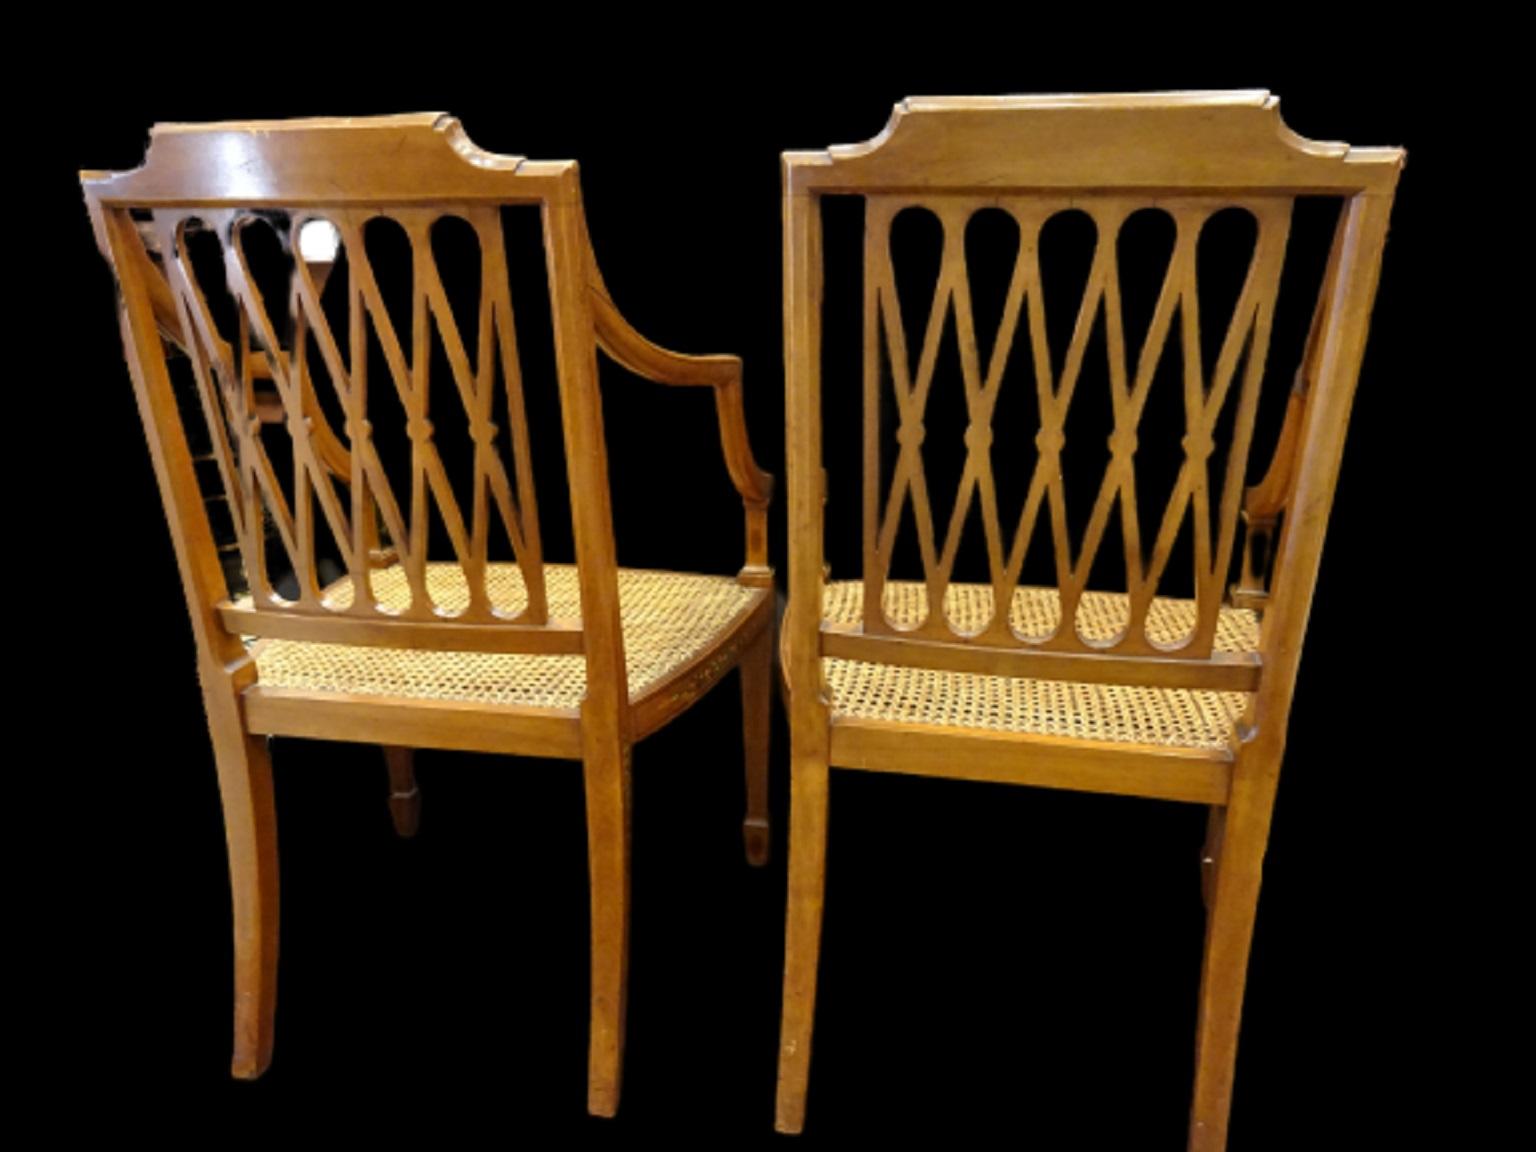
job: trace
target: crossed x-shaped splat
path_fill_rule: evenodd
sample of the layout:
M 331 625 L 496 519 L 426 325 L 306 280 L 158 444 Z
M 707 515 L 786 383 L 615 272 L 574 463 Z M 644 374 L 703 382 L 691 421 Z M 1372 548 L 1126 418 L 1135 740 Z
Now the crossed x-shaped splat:
M 941 609 L 966 521 L 978 496 L 996 610 L 975 639 L 1069 650 L 1167 651 L 1146 639 L 1144 623 L 1185 516 L 1193 515 L 1198 625 L 1180 648 L 1185 654 L 1208 655 L 1219 608 L 1221 575 L 1229 566 L 1240 494 L 1288 228 L 1289 201 L 1264 199 L 1242 204 L 1259 222 L 1254 252 L 1207 385 L 1202 362 L 1196 255 L 1203 222 L 1231 202 L 1188 199 L 1161 205 L 1177 226 L 1174 245 L 1133 374 L 1128 368 L 1116 241 L 1126 217 L 1149 204 L 1116 199 L 1056 204 L 1036 199 L 974 201 L 952 198 L 925 203 L 943 226 L 943 254 L 915 371 L 908 353 L 889 241 L 891 222 L 911 202 L 873 198 L 866 227 L 866 484 L 874 485 L 878 450 L 879 342 L 883 335 L 898 412 L 898 455 L 878 529 L 866 525 L 865 630 L 890 633 L 881 597 L 905 503 L 911 499 L 930 610 L 916 633 L 942 639 L 956 636 Z M 1072 621 L 1114 509 L 1119 508 L 1129 601 L 1127 625 L 1118 637 L 1086 641 L 1070 626 L 1048 637 L 1020 637 L 1012 628 L 1008 612 L 1042 508 L 1048 507 L 1063 621 Z M 1068 527 L 1061 460 L 1067 418 L 1090 340 L 1102 310 L 1113 418 L 1108 462 L 1075 557 Z M 1179 322 L 1185 421 L 1182 465 L 1162 515 L 1150 557 L 1143 552 L 1134 476 L 1139 424 L 1177 314 Z M 1028 324 L 1039 415 L 1035 463 L 1017 525 L 1005 552 L 991 462 L 993 413 L 1021 317 Z M 943 332 L 952 309 L 968 418 L 965 461 L 941 549 L 937 543 L 923 460 L 924 421 Z M 1048 218 L 1069 207 L 1088 211 L 1098 238 L 1059 379 L 1052 370 L 1039 257 L 1039 234 Z M 1004 206 L 1020 225 L 1020 242 L 995 339 L 983 371 L 976 335 L 963 233 L 971 214 L 982 206 Z M 1216 429 L 1241 363 L 1246 363 L 1222 492 L 1218 536 L 1213 549 L 1209 505 L 1209 463 Z
M 469 587 L 468 619 L 496 619 L 485 584 L 490 503 L 494 501 L 525 580 L 529 602 L 520 619 L 542 624 L 547 614 L 521 379 L 499 221 L 493 211 L 469 211 L 483 252 L 477 350 L 473 367 L 432 254 L 430 231 L 436 214 L 406 210 L 398 215 L 412 244 L 412 354 L 408 360 L 363 246 L 362 228 L 373 213 L 338 212 L 329 218 L 347 252 L 350 371 L 319 301 L 319 293 L 304 260 L 295 258 L 290 301 L 294 335 L 292 354 L 284 349 L 240 246 L 238 214 L 228 211 L 204 217 L 223 242 L 226 279 L 240 309 L 237 346 L 219 340 L 207 306 L 174 235 L 186 217 L 165 216 L 161 250 L 176 253 L 171 276 L 184 326 L 198 335 L 191 360 L 225 482 L 237 471 L 245 483 L 228 489 L 247 493 L 246 508 L 232 509 L 253 585 L 270 598 L 260 529 L 264 502 L 300 579 L 300 604 L 317 608 L 311 496 L 318 505 L 354 583 L 353 614 L 377 611 L 368 581 L 364 529 L 375 507 L 401 559 L 413 595 L 409 615 L 430 619 L 435 610 L 426 586 L 429 498 L 441 517 Z M 431 330 L 436 330 L 466 414 L 474 447 L 471 520 L 468 529 L 446 473 L 429 418 Z M 367 413 L 367 330 L 371 323 L 404 412 L 412 451 L 410 517 L 403 515 L 375 446 Z M 315 448 L 306 401 L 313 392 L 306 345 L 313 337 L 344 412 L 351 459 L 351 513 L 348 517 Z M 252 341 L 263 350 L 294 446 L 295 498 L 291 509 L 261 443 L 252 403 L 252 363 Z M 515 461 L 527 515 L 520 506 L 496 443 L 499 431 L 492 419 L 498 357 L 507 391 Z M 212 365 L 239 449 L 232 460 L 207 377 Z

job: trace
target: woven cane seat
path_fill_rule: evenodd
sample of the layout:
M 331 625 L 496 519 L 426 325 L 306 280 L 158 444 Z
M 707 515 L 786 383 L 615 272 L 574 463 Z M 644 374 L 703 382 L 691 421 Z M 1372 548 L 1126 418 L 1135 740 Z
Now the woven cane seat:
M 1117 743 L 1212 749 L 1228 748 L 1248 699 L 1247 693 L 1125 686 L 1007 677 L 828 658 L 823 663 L 835 718 L 999 731 Z M 1125 626 L 1129 598 L 1119 594 L 1084 592 L 1075 621 L 1081 636 L 1090 641 L 1108 640 Z M 1009 619 L 1022 635 L 1042 636 L 1054 631 L 1061 612 L 1056 589 L 1024 587 L 1015 592 Z M 945 613 L 956 629 L 968 631 L 982 627 L 992 615 L 993 594 L 990 586 L 950 584 L 945 595 Z M 1153 642 L 1174 644 L 1188 634 L 1197 619 L 1195 601 L 1156 598 L 1148 611 L 1147 632 Z M 1252 610 L 1222 608 L 1213 647 L 1220 653 L 1250 653 L 1258 650 L 1259 622 Z M 916 626 L 927 614 L 927 589 L 918 582 L 888 582 L 883 600 L 887 617 L 900 626 Z M 863 585 L 857 581 L 829 582 L 824 594 L 824 618 L 831 624 L 857 626 L 863 614 Z
M 577 709 L 587 689 L 584 656 L 411 650 L 269 639 L 256 650 L 259 680 L 266 688 L 500 705 Z M 704 652 L 766 593 L 727 577 L 666 571 L 618 569 L 618 581 L 630 696 L 635 699 Z M 581 616 L 577 572 L 573 565 L 544 566 L 550 616 L 575 621 Z M 428 587 L 435 604 L 448 611 L 463 608 L 468 594 L 462 571 L 456 564 L 433 564 L 428 567 Z M 489 565 L 487 592 L 499 609 L 516 610 L 526 599 L 521 572 L 515 564 Z M 404 570 L 396 566 L 372 574 L 375 597 L 386 607 L 403 609 L 410 601 Z M 329 595 L 333 608 L 350 605 L 352 588 L 343 581 Z

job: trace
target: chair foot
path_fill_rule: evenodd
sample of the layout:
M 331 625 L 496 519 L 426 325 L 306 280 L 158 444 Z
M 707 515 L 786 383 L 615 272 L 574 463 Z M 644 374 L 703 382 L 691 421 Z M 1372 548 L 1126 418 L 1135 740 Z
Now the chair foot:
M 776 1114 L 774 1128 L 776 1132 L 787 1135 L 798 1135 L 803 1131 L 804 1123 L 804 1106 L 803 1102 L 799 1105 L 799 1110 L 792 1115 L 786 1115 L 786 1111 L 782 1106 Z
M 396 832 L 402 838 L 408 839 L 414 837 L 419 829 L 421 805 L 420 791 L 415 778 L 413 749 L 396 746 L 384 746 L 383 750 L 390 781 L 389 807 Z
M 420 817 L 420 797 L 419 788 L 413 788 L 407 793 L 392 793 L 390 797 L 391 816 L 398 836 L 405 839 L 413 838 L 419 829 Z
M 595 1117 L 610 1119 L 616 1116 L 619 1104 L 617 1086 L 601 1086 L 589 1084 L 587 1109 L 589 1114 Z
M 770 831 L 767 819 L 748 817 L 743 823 L 743 834 L 747 862 L 754 867 L 763 867 L 768 862 L 770 854 Z
M 231 1064 L 231 1074 L 234 1079 L 252 1081 L 261 1077 L 270 1066 L 272 1054 L 272 1044 L 267 1042 L 263 1051 L 258 1045 L 249 1051 L 240 1051 L 238 1047 Z

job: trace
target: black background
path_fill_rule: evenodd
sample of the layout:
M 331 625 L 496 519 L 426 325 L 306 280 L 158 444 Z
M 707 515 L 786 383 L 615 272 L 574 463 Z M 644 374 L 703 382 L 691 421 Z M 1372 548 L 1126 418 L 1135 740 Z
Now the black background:
M 466 44 L 426 69 L 413 53 L 304 65 L 256 57 L 283 85 L 232 82 L 253 61 L 237 51 L 201 56 L 144 85 L 121 60 L 78 72 L 91 112 L 55 114 L 47 196 L 56 217 L 39 363 L 62 385 L 27 398 L 70 429 L 67 466 L 34 479 L 39 541 L 64 579 L 53 589 L 107 609 L 37 645 L 38 697 L 79 705 L 31 717 L 50 738 L 29 754 L 46 799 L 26 809 L 36 991 L 21 1008 L 39 1024 L 27 1066 L 39 1085 L 88 1087 L 60 1117 L 66 1127 L 220 1123 L 242 1133 L 304 1129 L 320 1137 L 369 1132 L 544 1133 L 632 1143 L 642 1137 L 771 1138 L 784 901 L 785 731 L 775 719 L 774 861 L 759 873 L 741 860 L 739 703 L 731 681 L 637 751 L 631 994 L 624 1102 L 616 1122 L 585 1117 L 586 885 L 581 779 L 576 764 L 423 752 L 424 822 L 416 842 L 391 832 L 378 753 L 366 746 L 275 742 L 283 901 L 277 1052 L 270 1072 L 254 1085 L 229 1080 L 230 944 L 221 819 L 181 593 L 115 331 L 112 286 L 80 207 L 73 169 L 133 167 L 152 121 L 448 109 L 488 151 L 580 160 L 590 228 L 612 295 L 641 332 L 680 351 L 737 351 L 747 361 L 747 412 L 759 460 L 783 475 L 778 152 L 869 138 L 904 94 L 1269 86 L 1301 135 L 1409 148 L 1296 700 L 1253 956 L 1232 1126 L 1234 1148 L 1351 1146 L 1399 1125 L 1419 1129 L 1438 1094 L 1428 1041 L 1450 1010 L 1432 990 L 1451 914 L 1435 883 L 1434 847 L 1457 823 L 1419 789 L 1447 737 L 1432 709 L 1403 706 L 1414 652 L 1399 626 L 1411 605 L 1394 572 L 1422 557 L 1414 537 L 1450 463 L 1432 447 L 1447 429 L 1428 398 L 1440 351 L 1432 323 L 1450 247 L 1438 217 L 1451 150 L 1421 76 L 1391 51 L 1270 52 L 1245 64 L 1059 58 L 1046 42 L 934 53 L 942 62 L 806 42 L 742 65 L 726 49 L 650 54 L 589 79 L 572 58 Z M 996 1129 L 1040 1147 L 1181 1148 L 1190 1092 L 1202 914 L 1196 865 L 1204 812 L 1177 804 L 874 775 L 834 774 L 826 925 L 807 1141 Z M 614 378 L 604 385 L 621 561 L 731 572 L 740 561 L 739 506 L 720 465 L 709 398 Z M 776 564 L 783 564 L 782 499 L 772 518 Z

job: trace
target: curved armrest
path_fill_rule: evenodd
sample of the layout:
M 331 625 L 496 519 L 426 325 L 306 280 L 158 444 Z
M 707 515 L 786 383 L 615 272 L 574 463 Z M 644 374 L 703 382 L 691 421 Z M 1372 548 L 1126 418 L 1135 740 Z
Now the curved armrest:
M 747 432 L 742 390 L 742 364 L 740 358 L 732 355 L 686 355 L 666 350 L 646 339 L 627 322 L 609 296 L 589 247 L 589 287 L 592 295 L 595 333 L 599 347 L 621 366 L 652 382 L 683 386 L 708 386 L 714 389 L 721 445 L 728 473 L 745 506 L 747 522 L 747 558 L 741 576 L 744 582 L 765 584 L 772 580 L 767 561 L 766 511 L 773 489 L 773 477 L 759 468 L 753 455 Z

